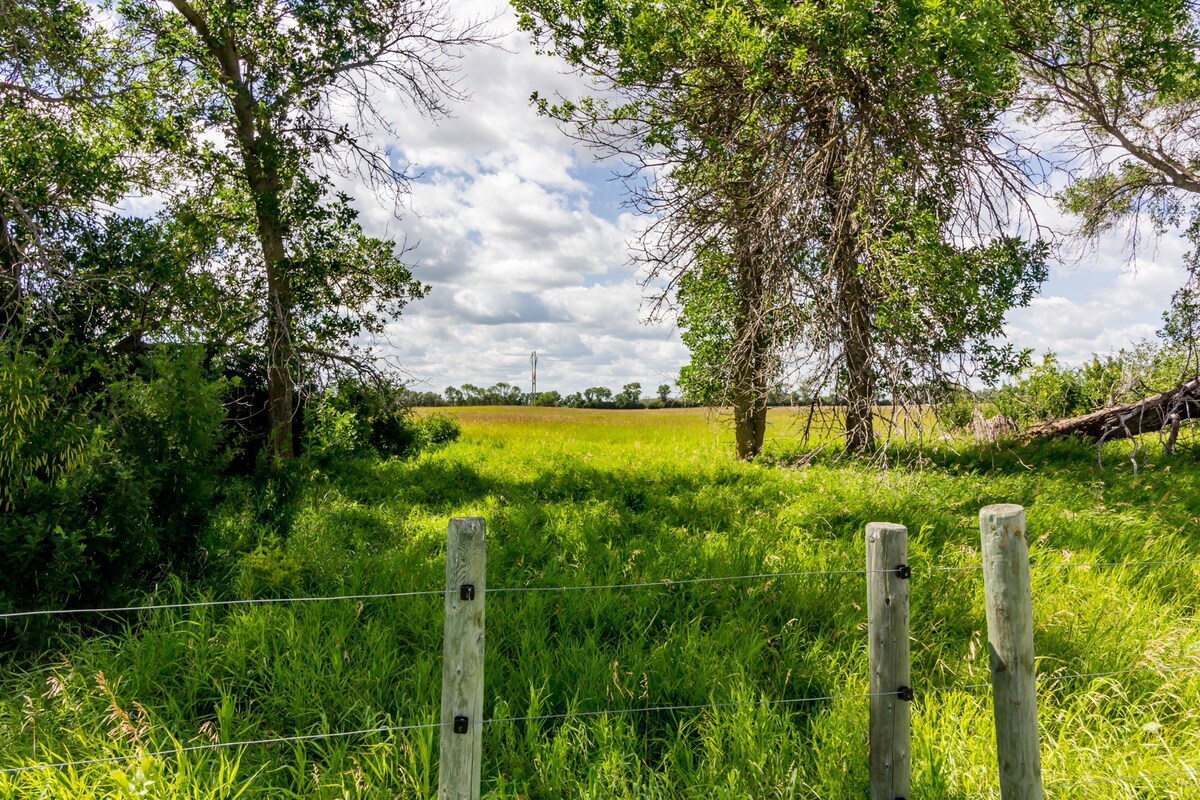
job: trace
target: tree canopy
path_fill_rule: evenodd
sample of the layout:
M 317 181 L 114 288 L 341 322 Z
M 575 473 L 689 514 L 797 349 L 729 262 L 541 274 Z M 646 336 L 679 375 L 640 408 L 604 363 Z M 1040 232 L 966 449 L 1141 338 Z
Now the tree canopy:
M 684 381 L 709 380 L 734 406 L 739 456 L 752 457 L 761 446 L 767 388 L 787 366 L 837 388 L 844 402 L 846 448 L 862 452 L 874 448 L 873 407 L 880 391 L 897 398 L 907 388 L 951 380 L 966 362 L 987 376 L 1015 369 L 1025 355 L 997 343 L 1006 310 L 1029 301 L 1045 276 L 1045 246 L 1013 236 L 1026 185 L 1022 162 L 1004 149 L 1001 121 L 1018 88 L 1018 64 L 1008 45 L 1008 18 L 1001 2 L 850 4 L 689 1 L 667 4 L 565 0 L 514 0 L 524 26 L 541 45 L 594 82 L 597 92 L 589 97 L 534 101 L 584 142 L 629 161 L 643 183 L 633 185 L 633 201 L 656 218 L 640 245 L 650 284 L 680 289 L 686 339 L 698 356 Z

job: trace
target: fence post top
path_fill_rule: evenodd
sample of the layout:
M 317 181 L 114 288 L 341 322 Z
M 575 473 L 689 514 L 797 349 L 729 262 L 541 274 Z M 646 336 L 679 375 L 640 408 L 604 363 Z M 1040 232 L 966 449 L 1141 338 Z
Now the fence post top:
M 866 527 L 868 534 L 895 532 L 907 532 L 906 526 L 897 523 L 885 522 L 869 522 Z
M 1010 519 L 1023 516 L 1025 511 L 1023 506 L 1016 504 L 995 504 L 986 506 L 980 510 L 979 514 L 981 520 L 997 520 Z

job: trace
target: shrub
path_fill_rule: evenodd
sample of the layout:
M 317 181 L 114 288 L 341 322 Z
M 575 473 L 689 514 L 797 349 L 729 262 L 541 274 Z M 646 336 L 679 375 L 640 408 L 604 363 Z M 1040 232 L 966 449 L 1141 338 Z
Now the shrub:
M 0 605 L 15 607 L 98 601 L 119 597 L 170 568 L 185 568 L 197 554 L 198 536 L 206 521 L 227 456 L 223 433 L 225 381 L 207 375 L 200 352 L 190 348 L 164 347 L 142 357 L 105 359 L 101 353 L 77 351 L 69 359 L 53 348 L 41 353 L 38 368 L 30 368 L 29 352 L 15 352 L 11 346 L 3 353 L 5 368 L 0 371 L 2 414 L 16 414 L 20 423 L 8 440 L 0 471 L 7 490 L 6 512 L 0 515 L 0 550 L 6 553 L 7 567 L 0 579 Z
M 357 378 L 346 378 L 322 392 L 305 406 L 306 426 L 304 449 L 311 457 L 323 463 L 372 450 L 382 455 L 410 455 L 420 448 L 419 433 L 408 408 L 401 403 L 405 390 L 401 384 L 383 381 L 367 381 Z
M 457 420 L 443 414 L 430 414 L 416 419 L 419 435 L 419 440 L 423 447 L 431 447 L 456 441 L 460 437 L 461 429 Z

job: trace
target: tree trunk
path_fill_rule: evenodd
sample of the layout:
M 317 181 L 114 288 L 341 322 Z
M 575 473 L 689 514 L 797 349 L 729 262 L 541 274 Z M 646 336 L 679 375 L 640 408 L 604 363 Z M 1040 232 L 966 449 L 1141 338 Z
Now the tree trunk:
M 739 460 L 752 460 L 760 453 L 764 444 L 767 412 L 767 384 L 768 360 L 765 312 L 763 298 L 763 280 L 757 254 L 752 252 L 739 258 L 737 286 L 737 311 L 734 322 L 733 361 L 733 396 L 736 455 Z
M 1172 415 L 1178 415 L 1178 419 L 1200 419 L 1200 375 L 1169 391 L 1156 394 L 1134 403 L 1109 407 L 1082 416 L 1042 423 L 1029 427 L 1023 434 L 1026 439 L 1080 435 L 1096 441 L 1126 438 L 1144 433 L 1164 430 L 1172 425 Z
M 821 117 L 829 150 L 824 176 L 826 200 L 830 217 L 829 248 L 829 264 L 838 312 L 845 378 L 845 450 L 851 453 L 866 453 L 875 449 L 873 417 L 876 396 L 871 316 L 867 288 L 859 272 L 859 229 L 854 217 L 859 199 L 849 173 L 853 168 L 846 156 L 851 146 L 840 129 L 837 108 L 824 108 Z
M 266 327 L 269 451 L 277 459 L 287 460 L 294 457 L 293 418 L 295 411 L 295 386 L 292 372 L 296 355 L 296 345 L 293 338 L 293 302 L 288 275 L 285 239 L 286 222 L 283 216 L 281 193 L 285 181 L 279 153 L 279 143 L 274 139 L 269 124 L 259 122 L 249 90 L 239 83 L 240 91 L 235 93 L 234 106 L 237 122 L 237 131 L 246 179 L 254 205 L 258 238 L 261 247 L 267 287 Z
M 843 280 L 839 282 L 839 300 L 842 306 L 842 325 L 846 380 L 846 409 L 845 448 L 850 453 L 864 453 L 872 451 L 876 444 L 873 424 L 876 388 L 874 378 L 870 337 L 870 319 L 867 309 L 864 286 L 856 273 L 848 277 L 843 272 Z M 847 269 L 852 271 L 856 268 L 852 262 Z
M 876 447 L 873 421 L 876 392 L 871 335 L 871 322 L 866 287 L 858 271 L 857 248 L 857 230 L 852 218 L 853 211 L 847 199 L 839 197 L 834 211 L 833 266 L 838 302 L 845 374 L 845 449 L 853 454 L 871 452 Z
M 0 336 L 6 335 L 17 323 L 20 317 L 21 287 L 21 261 L 16 244 L 11 235 L 8 219 L 0 213 Z
M 291 459 L 295 455 L 293 441 L 293 415 L 295 411 L 295 394 L 292 367 L 295 357 L 295 347 L 292 337 L 292 303 L 288 278 L 283 272 L 286 255 L 282 236 L 275 221 L 259 217 L 259 232 L 263 249 L 268 288 L 267 339 L 268 361 L 267 365 L 269 445 L 271 454 L 278 459 Z

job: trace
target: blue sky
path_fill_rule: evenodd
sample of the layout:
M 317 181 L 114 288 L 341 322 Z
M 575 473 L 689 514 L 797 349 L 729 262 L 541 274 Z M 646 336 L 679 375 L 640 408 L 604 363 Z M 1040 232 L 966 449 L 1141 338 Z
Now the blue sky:
M 596 385 L 618 387 L 637 380 L 646 390 L 673 381 L 688 355 L 668 321 L 649 325 L 638 269 L 629 262 L 627 245 L 645 222 L 621 206 L 621 184 L 611 180 L 613 165 L 600 164 L 528 105 L 530 93 L 577 95 L 584 87 L 549 57 L 535 55 L 504 4 L 483 1 L 454 3 L 458 14 L 492 17 L 501 46 L 470 51 L 461 62 L 461 86 L 472 95 L 449 119 L 426 121 L 388 97 L 399 136 L 391 145 L 421 173 L 400 219 L 393 217 L 391 204 L 375 203 L 366 187 L 347 186 L 363 208 L 363 222 L 375 233 L 407 240 L 418 276 L 433 287 L 430 293 L 390 325 L 381 349 L 403 367 L 413 387 L 439 390 L 466 382 L 484 385 L 502 381 L 528 387 L 530 350 L 539 351 L 538 389 L 568 392 Z M 1096 242 L 1072 244 L 1031 307 L 1010 313 L 1007 334 L 1019 346 L 1055 351 L 1071 363 L 1153 336 L 1174 289 L 1182 283 L 1185 245 L 1177 236 L 1146 237 L 1135 256 L 1126 245 L 1128 231 L 1116 231 Z M 1039 212 L 1039 221 L 1062 233 L 1070 230 L 1073 222 L 1047 203 Z

